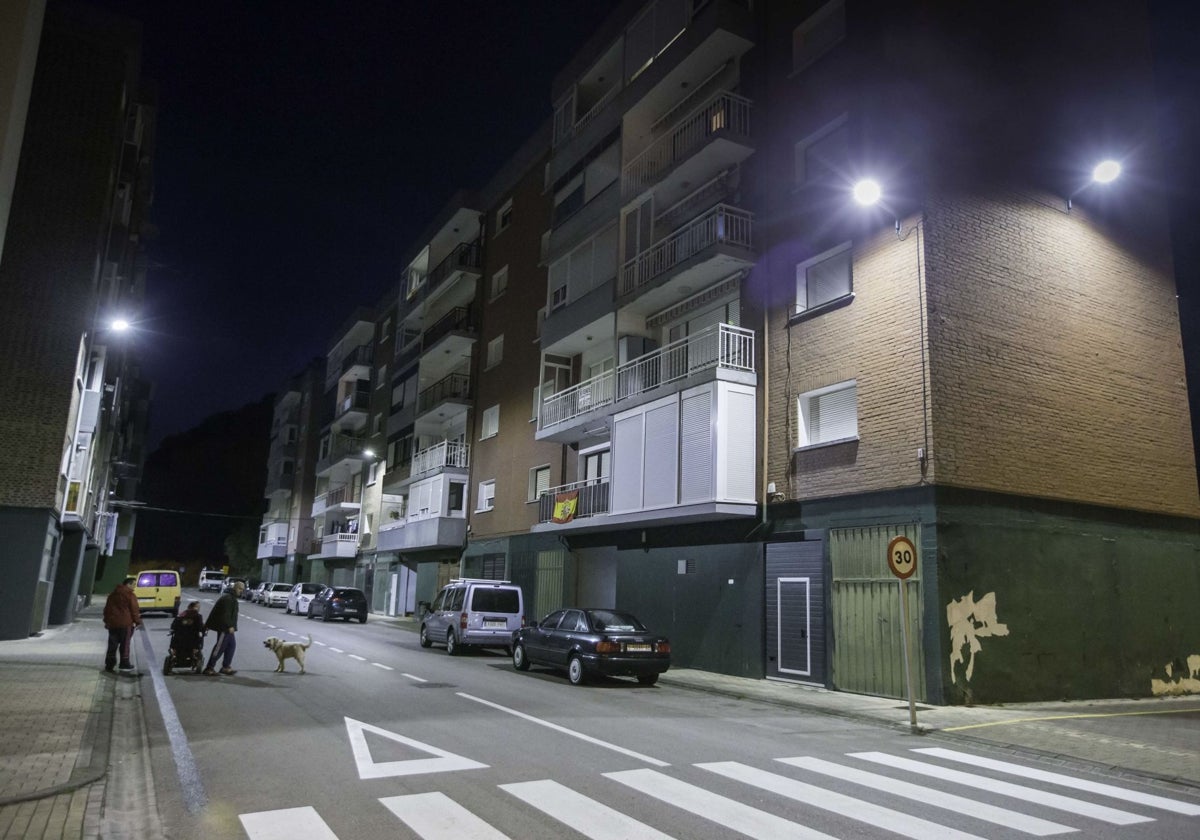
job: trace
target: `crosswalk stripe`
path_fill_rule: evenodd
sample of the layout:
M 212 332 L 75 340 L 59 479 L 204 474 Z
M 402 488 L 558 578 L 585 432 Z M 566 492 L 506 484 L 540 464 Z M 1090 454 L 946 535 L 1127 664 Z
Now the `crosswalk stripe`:
M 249 840 L 292 840 L 297 837 L 302 837 L 308 840 L 339 840 L 313 807 L 307 806 L 295 808 L 267 811 L 238 815 Z
M 877 752 L 851 753 L 852 757 L 926 776 L 953 782 L 966 786 L 1020 799 L 1114 824 L 1123 825 L 1152 821 L 1154 819 L 1032 788 L 882 753 Z
M 736 762 L 699 763 L 695 766 L 805 804 L 819 808 L 917 840 L 936 836 L 942 840 L 983 840 L 976 835 L 960 831 L 830 790 L 818 787 L 777 774 L 761 770 Z
M 604 776 L 666 803 L 682 809 L 744 835 L 773 840 L 834 840 L 830 836 L 766 812 L 673 778 L 656 770 L 637 769 L 603 774 Z
M 1144 793 L 1106 784 L 983 757 L 941 748 L 919 748 L 916 752 L 1048 783 L 1097 794 L 1190 816 L 1200 815 L 1200 805 Z
M 811 757 L 777 758 L 776 760 L 785 764 L 836 778 L 902 797 L 1037 836 L 1046 836 L 1075 832 L 1077 829 L 964 797 L 908 782 Z
M 460 840 L 464 837 L 469 837 L 473 840 L 510 840 L 507 836 L 459 804 L 440 792 L 383 797 L 379 801 L 424 840 Z
M 672 840 L 670 836 L 552 780 L 541 780 L 528 782 L 500 785 L 501 789 L 506 791 L 592 840 L 624 840 L 633 836 L 641 840 Z

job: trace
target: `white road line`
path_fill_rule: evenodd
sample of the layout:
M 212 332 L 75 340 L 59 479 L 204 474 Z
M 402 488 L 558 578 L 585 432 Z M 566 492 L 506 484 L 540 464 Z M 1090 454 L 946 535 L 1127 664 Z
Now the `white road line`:
M 395 669 L 390 666 L 376 662 L 372 662 L 371 664 L 376 667 L 386 670 L 391 671 Z
M 352 654 L 348 654 L 349 657 L 356 660 L 366 662 L 366 658 L 358 655 Z
M 774 840 L 834 840 L 830 836 L 753 807 L 713 793 L 654 770 L 638 769 L 603 774 L 604 776 L 666 803 L 688 811 L 743 835 Z
M 177 770 L 183 797 L 188 812 L 194 814 L 200 812 L 208 803 L 201 776 L 176 709 L 165 682 L 165 677 L 155 668 L 150 668 L 150 675 Z M 149 655 L 149 661 L 154 664 L 157 660 L 148 633 L 141 632 L 142 647 Z
M 302 837 L 306 840 L 338 840 L 337 837 L 312 806 L 260 812 L 238 815 L 250 840 L 291 840 L 297 837 Z
M 1153 821 L 1154 819 L 1036 789 L 912 760 L 876 752 L 850 754 L 852 757 L 903 770 L 908 772 L 952 782 L 1002 795 L 1020 799 L 1114 824 L 1123 825 Z
M 321 646 L 327 646 L 326 643 L 320 641 L 314 640 L 314 644 Z
M 424 840 L 461 840 L 464 836 L 476 840 L 507 840 L 509 838 L 441 792 L 383 797 L 379 801 Z
M 336 653 L 343 653 L 345 652 L 341 649 L 334 647 L 330 646 L 329 649 L 330 650 Z
M 784 797 L 917 840 L 936 837 L 940 840 L 983 840 L 983 838 L 831 790 L 825 789 L 736 762 L 700 763 L 696 766 L 723 776 Z
M 671 840 L 670 836 L 552 780 L 541 780 L 498 786 L 504 790 L 592 840 L 626 840 L 631 837 L 640 840 Z
M 669 763 L 651 757 L 575 731 L 567 728 L 532 716 L 527 714 L 462 692 L 457 692 L 459 696 L 506 713 L 595 745 L 603 747 L 659 767 L 668 767 Z
M 1200 805 L 1149 794 L 1038 769 L 941 748 L 921 748 L 913 751 L 948 760 L 954 761 L 1070 788 L 1191 816 L 1200 815 Z
M 861 785 L 877 790 L 1038 836 L 1047 836 L 1078 831 L 1077 829 L 963 797 L 908 782 L 811 757 L 777 758 L 779 762 Z
M 402 676 L 410 679 L 416 682 L 424 683 L 429 681 L 411 674 L 402 672 Z

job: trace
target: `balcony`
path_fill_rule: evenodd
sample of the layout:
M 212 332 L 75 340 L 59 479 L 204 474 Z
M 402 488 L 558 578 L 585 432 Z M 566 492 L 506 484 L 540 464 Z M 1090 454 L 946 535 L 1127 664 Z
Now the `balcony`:
M 470 400 L 470 377 L 464 373 L 451 373 L 419 393 L 417 403 L 416 420 L 419 424 L 422 418 L 436 411 L 439 422 L 467 411 Z
M 356 389 L 347 394 L 337 403 L 335 418 L 343 431 L 357 431 L 365 426 L 370 408 L 370 392 Z
M 350 486 L 342 486 L 319 495 L 314 498 L 312 510 L 312 517 L 321 516 L 327 512 L 340 510 L 347 511 L 358 511 L 361 507 L 361 499 L 359 494 L 354 494 Z
M 754 257 L 752 249 L 753 213 L 719 203 L 625 263 L 623 267 L 617 292 L 619 305 L 646 315 L 678 300 L 683 286 L 702 288 L 752 264 Z
M 466 519 L 462 516 L 448 516 L 436 514 L 416 514 L 400 521 L 389 523 L 379 528 L 378 539 L 378 551 L 413 551 L 454 548 L 460 550 L 466 540 Z
M 320 558 L 325 559 L 337 558 L 344 559 L 352 559 L 356 557 L 360 536 L 356 533 L 338 533 L 323 536 L 320 541 Z
M 606 478 L 592 479 L 551 488 L 539 496 L 539 524 L 552 523 L 554 516 L 554 510 L 558 497 L 578 491 L 577 504 L 571 521 L 583 519 L 600 514 L 608 514 L 610 506 L 610 480 Z
M 476 279 L 481 275 L 482 252 L 478 243 L 470 243 L 461 243 L 427 275 L 423 286 L 425 299 L 433 298 L 443 285 L 451 285 L 461 277 L 466 276 Z
M 536 439 L 570 442 L 580 439 L 585 426 L 592 425 L 624 407 L 663 395 L 670 386 L 679 387 L 701 381 L 706 371 L 717 377 L 755 384 L 755 336 L 753 331 L 727 324 L 716 324 L 543 399 L 539 411 Z
M 363 450 L 366 445 L 365 438 L 352 437 L 338 434 L 334 434 L 329 442 L 323 445 L 321 454 L 316 465 L 316 474 L 321 475 L 330 473 L 335 467 L 344 466 L 359 465 L 364 457 Z
M 278 474 L 269 475 L 265 485 L 264 496 L 272 496 L 278 493 L 289 493 L 293 491 L 295 478 L 295 473 Z
M 416 479 L 426 474 L 448 468 L 469 469 L 469 444 L 451 441 L 444 441 L 416 453 L 413 458 L 410 473 L 411 478 Z
M 276 538 L 260 541 L 257 548 L 256 559 L 275 559 L 287 557 L 288 541 L 285 536 L 284 538 Z
M 369 370 L 373 363 L 373 345 L 365 344 L 357 347 L 348 353 L 342 360 L 340 367 L 341 374 L 345 374 L 355 367 L 363 367 Z
M 626 164 L 622 174 L 622 199 L 627 201 L 649 189 L 670 173 L 672 183 L 697 183 L 705 181 L 720 172 L 745 160 L 753 151 L 750 135 L 751 100 L 729 92 L 721 92 L 676 119 L 674 112 L 666 114 L 664 121 L 675 120 L 674 125 L 659 137 L 647 148 Z M 679 190 L 671 190 L 668 185 L 667 193 L 677 195 Z

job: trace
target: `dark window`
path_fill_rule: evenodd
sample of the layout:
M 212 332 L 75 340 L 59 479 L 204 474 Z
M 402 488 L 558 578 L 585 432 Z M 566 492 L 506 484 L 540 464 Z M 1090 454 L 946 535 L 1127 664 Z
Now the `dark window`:
M 160 586 L 174 586 L 178 585 L 177 575 L 173 572 L 165 572 L 160 574 L 158 579 Z
M 550 614 L 540 622 L 540 627 L 547 630 L 554 629 L 558 624 L 565 612 L 563 609 Z
M 492 612 L 514 614 L 520 612 L 520 600 L 516 590 L 510 589 L 476 588 L 473 593 L 471 609 L 478 612 Z
M 607 610 L 595 610 L 590 613 L 591 622 L 596 631 L 629 632 L 643 632 L 647 629 L 633 616 L 627 613 Z
M 459 588 L 454 590 L 448 598 L 448 604 L 447 609 L 454 611 L 460 611 L 463 606 L 465 594 L 465 589 Z

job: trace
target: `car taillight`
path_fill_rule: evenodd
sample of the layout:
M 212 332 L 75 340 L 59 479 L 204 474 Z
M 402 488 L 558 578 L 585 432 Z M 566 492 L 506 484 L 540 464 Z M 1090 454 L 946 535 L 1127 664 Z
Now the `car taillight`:
M 604 639 L 597 643 L 596 650 L 598 654 L 612 654 L 619 653 L 621 649 L 621 645 L 617 642 L 608 639 Z
M 667 641 L 661 641 L 656 644 L 656 648 L 657 652 L 662 653 L 670 653 L 671 651 L 670 643 Z
M 342 603 L 342 599 L 336 597 L 331 599 L 331 603 L 336 604 L 340 604 Z
M 528 626 L 527 623 L 526 617 L 525 615 L 521 615 L 520 620 L 520 626 L 523 627 Z
M 460 614 L 459 625 L 461 629 L 466 629 L 468 621 L 468 613 L 464 612 Z

